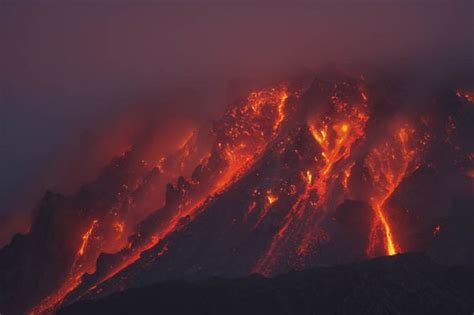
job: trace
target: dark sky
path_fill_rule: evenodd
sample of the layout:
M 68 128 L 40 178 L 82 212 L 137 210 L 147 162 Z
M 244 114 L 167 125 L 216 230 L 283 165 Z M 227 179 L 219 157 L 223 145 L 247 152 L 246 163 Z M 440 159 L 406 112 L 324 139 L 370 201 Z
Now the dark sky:
M 46 1 L 0 1 L 0 214 L 10 211 L 31 211 L 12 206 L 22 197 L 25 190 L 36 192 L 54 182 L 55 162 L 58 154 L 65 154 L 72 143 L 78 143 L 80 134 L 84 129 L 93 129 L 144 98 L 156 106 L 158 115 L 164 115 L 160 109 L 177 104 L 159 101 L 163 91 L 173 91 L 181 87 L 193 87 L 203 96 L 199 101 L 178 105 L 200 118 L 213 114 L 225 95 L 228 82 L 233 79 L 267 80 L 299 68 L 314 69 L 327 65 L 340 67 L 370 63 L 373 67 L 407 68 L 416 63 L 418 76 L 450 78 L 472 61 L 473 12 L 472 1 L 334 1 L 313 2 L 233 1 Z

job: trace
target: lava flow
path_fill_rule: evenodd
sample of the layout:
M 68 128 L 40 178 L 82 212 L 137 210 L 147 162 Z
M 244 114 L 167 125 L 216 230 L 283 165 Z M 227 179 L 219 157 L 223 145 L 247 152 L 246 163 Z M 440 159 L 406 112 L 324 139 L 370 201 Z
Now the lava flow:
M 176 211 L 172 213 L 149 235 L 135 245 L 130 243 L 124 251 L 119 263 L 114 266 L 109 267 L 108 271 L 93 285 L 92 289 L 102 282 L 106 281 L 139 259 L 142 253 L 156 245 L 162 239 L 175 230 L 182 217 L 194 217 L 198 211 L 212 197 L 225 189 L 249 168 L 265 147 L 276 135 L 285 117 L 285 104 L 289 95 L 286 86 L 281 86 L 264 90 L 251 92 L 245 102 L 232 107 L 226 113 L 215 131 L 217 135 L 214 146 L 205 161 L 196 169 L 213 171 L 210 175 L 215 177 L 212 183 L 212 178 L 192 178 L 187 188 L 179 188 L 181 192 L 181 199 L 176 206 Z M 70 292 L 76 288 L 82 274 L 78 274 L 73 281 L 67 281 L 59 291 L 47 297 L 35 308 L 30 312 L 35 313 L 41 313 L 54 307 Z M 91 235 L 98 221 L 94 220 L 92 225 L 83 237 L 83 241 L 78 254 L 83 255 Z M 180 147 L 180 150 L 190 151 L 187 145 L 195 133 L 191 133 Z M 214 165 L 215 161 L 223 158 L 223 164 Z M 79 296 L 86 294 L 81 292 Z M 88 292 L 90 288 L 84 292 Z
M 91 224 L 90 228 L 83 234 L 82 238 L 82 242 L 73 263 L 71 268 L 67 277 L 59 288 L 52 294 L 48 296 L 38 305 L 34 308 L 30 310 L 29 314 L 42 314 L 47 312 L 62 299 L 63 299 L 65 295 L 76 287 L 80 282 L 82 274 L 93 271 L 86 268 L 87 264 L 84 267 L 84 262 L 81 261 L 86 251 L 92 235 L 98 224 L 98 220 L 94 219 Z
M 394 234 L 384 209 L 385 203 L 390 197 L 402 181 L 403 177 L 407 175 L 407 171 L 410 164 L 414 157 L 415 151 L 408 148 L 409 135 L 415 132 L 406 125 L 397 131 L 390 141 L 383 142 L 380 146 L 375 148 L 366 158 L 365 163 L 370 173 L 374 190 L 373 194 L 370 198 L 370 203 L 374 209 L 377 215 L 375 220 L 372 225 L 371 235 L 367 252 L 368 256 L 374 256 L 374 251 L 379 240 L 377 234 L 380 229 L 383 229 L 384 247 L 387 255 L 395 255 L 401 251 L 400 247 L 396 243 Z
M 327 235 L 319 228 L 319 223 L 324 215 L 321 215 L 321 210 L 327 210 L 327 197 L 329 190 L 333 189 L 335 179 L 339 178 L 339 174 L 345 174 L 348 169 L 334 166 L 348 164 L 352 146 L 363 137 L 366 123 L 369 119 L 367 105 L 368 98 L 365 93 L 359 93 L 358 89 L 351 90 L 356 96 L 357 101 L 352 103 L 348 98 L 339 95 L 338 86 L 335 86 L 335 93 L 330 96 L 328 113 L 316 122 L 310 117 L 307 125 L 311 134 L 318 146 L 320 155 L 312 157 L 315 162 L 312 170 L 306 170 L 303 177 L 304 188 L 285 217 L 281 226 L 275 235 L 270 245 L 253 270 L 254 272 L 269 273 L 281 252 L 277 253 L 279 247 L 284 246 L 296 232 L 299 237 L 299 244 L 296 249 L 298 256 L 304 256 L 308 251 L 311 245 L 324 239 Z M 318 197 L 314 202 L 314 195 Z M 313 178 L 313 173 L 317 174 Z
M 351 152 L 351 148 L 354 143 L 364 135 L 365 124 L 369 118 L 366 112 L 366 102 L 359 107 L 355 106 L 350 109 L 346 109 L 348 104 L 334 99 L 334 105 L 337 113 L 335 118 L 330 117 L 326 117 L 327 122 L 323 122 L 321 127 L 317 128 L 310 124 L 309 127 L 312 135 L 319 145 L 322 151 L 321 154 L 324 160 L 323 167 L 320 168 L 317 178 L 314 184 L 314 188 L 318 193 L 320 200 L 319 204 L 324 204 L 324 199 L 327 192 L 327 185 L 331 178 L 330 174 L 336 163 L 349 158 Z M 367 98 L 363 93 L 364 102 Z M 328 124 L 331 124 L 331 130 L 329 130 Z
M 220 119 L 201 128 L 183 128 L 175 138 L 171 150 L 159 154 L 134 146 L 113 160 L 92 184 L 86 185 L 73 196 L 48 193 L 41 204 L 29 236 L 19 238 L 2 252 L 9 265 L 0 266 L 6 270 L 29 270 L 29 260 L 43 262 L 37 266 L 51 280 L 45 284 L 35 272 L 27 275 L 35 281 L 24 281 L 12 289 L 11 309 L 38 314 L 53 312 L 76 301 L 99 298 L 123 289 L 186 275 L 192 280 L 216 276 L 244 276 L 254 272 L 270 276 L 293 269 L 356 261 L 382 255 L 394 255 L 404 251 L 421 250 L 434 242 L 430 239 L 417 240 L 420 235 L 442 241 L 450 230 L 446 219 L 426 220 L 439 201 L 430 202 L 430 193 L 445 180 L 454 180 L 462 193 L 471 191 L 472 181 L 468 176 L 474 157 L 468 140 L 462 138 L 471 131 L 469 118 L 474 108 L 467 93 L 454 90 L 444 96 L 431 113 L 402 111 L 393 104 L 391 93 L 361 79 L 341 79 L 336 81 L 313 80 L 304 83 L 282 84 L 252 92 L 228 107 Z M 454 197 L 440 194 L 438 211 L 441 215 Z M 27 263 L 16 266 L 16 260 Z M 433 221 L 438 224 L 433 233 Z
M 83 255 L 86 247 L 88 243 L 90 237 L 95 227 L 98 222 L 98 220 L 94 220 L 89 230 L 84 234 L 82 238 L 83 240 L 82 244 L 79 250 L 78 255 L 81 256 Z

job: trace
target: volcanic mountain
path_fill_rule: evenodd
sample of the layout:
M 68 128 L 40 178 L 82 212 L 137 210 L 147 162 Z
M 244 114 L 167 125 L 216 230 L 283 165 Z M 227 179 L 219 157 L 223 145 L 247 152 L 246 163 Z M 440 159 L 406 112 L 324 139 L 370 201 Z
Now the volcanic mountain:
M 95 182 L 83 186 L 73 197 L 48 192 L 35 212 L 35 218 L 29 234 L 16 236 L 0 253 L 0 310 L 6 314 L 47 313 L 80 300 L 96 299 L 126 289 L 172 279 L 200 280 L 212 277 L 243 277 L 255 273 L 272 276 L 291 270 L 359 261 L 375 257 L 421 250 L 442 263 L 474 264 L 472 241 L 474 190 L 474 106 L 472 93 L 454 86 L 439 88 L 413 106 L 408 104 L 416 99 L 397 85 L 384 82 L 368 82 L 363 78 L 336 78 L 324 80 L 316 79 L 285 82 L 254 91 L 227 107 L 224 115 L 209 128 L 204 127 L 189 134 L 172 154 L 153 160 L 137 145 L 122 153 L 107 166 Z

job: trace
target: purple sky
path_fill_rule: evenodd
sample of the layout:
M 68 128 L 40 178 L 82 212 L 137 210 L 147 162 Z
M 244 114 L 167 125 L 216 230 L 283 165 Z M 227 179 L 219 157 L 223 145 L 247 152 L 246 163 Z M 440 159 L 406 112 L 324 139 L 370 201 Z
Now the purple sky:
M 20 199 L 32 199 L 45 186 L 55 184 L 53 162 L 58 153 L 66 151 L 71 143 L 78 143 L 80 133 L 86 129 L 92 129 L 143 98 L 151 101 L 158 108 L 177 105 L 160 101 L 163 91 L 173 91 L 180 87 L 193 87 L 203 96 L 199 101 L 181 106 L 199 118 L 211 116 L 225 99 L 228 82 L 235 79 L 266 80 L 280 77 L 284 72 L 300 69 L 315 69 L 327 65 L 343 67 L 363 64 L 402 71 L 412 68 L 414 76 L 450 79 L 472 66 L 473 30 L 473 2 L 439 1 L 376 1 L 298 2 L 248 1 L 244 2 L 226 1 L 169 1 L 1 1 L 0 6 L 0 208 L 0 214 L 5 213 Z M 31 195 L 18 195 L 28 189 Z

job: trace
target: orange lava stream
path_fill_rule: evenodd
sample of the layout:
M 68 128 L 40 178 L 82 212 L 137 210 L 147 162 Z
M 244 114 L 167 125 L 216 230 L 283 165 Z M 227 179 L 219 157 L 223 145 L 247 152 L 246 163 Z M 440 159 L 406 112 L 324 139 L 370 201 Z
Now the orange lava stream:
M 285 118 L 285 114 L 284 110 L 286 101 L 289 95 L 288 94 L 284 89 L 281 93 L 280 91 L 279 99 L 280 98 L 279 102 L 277 106 L 278 110 L 277 109 L 278 115 L 276 121 L 273 128 L 273 131 L 276 132 L 281 125 Z
M 150 249 L 158 244 L 160 240 L 164 239 L 168 235 L 175 230 L 181 218 L 188 216 L 194 217 L 199 209 L 211 198 L 225 190 L 229 187 L 249 168 L 250 168 L 254 161 L 247 159 L 239 159 L 240 163 L 233 164 L 229 171 L 224 174 L 209 194 L 199 200 L 192 205 L 175 213 L 166 228 L 160 231 L 160 233 L 154 235 L 148 243 L 138 249 L 135 250 L 133 255 L 124 260 L 121 264 L 112 270 L 110 272 L 106 277 L 100 280 L 101 281 L 87 291 L 88 292 L 96 288 L 100 284 L 110 279 L 136 261 L 140 258 L 142 253 Z
M 335 165 L 342 161 L 348 160 L 351 154 L 351 150 L 353 145 L 356 141 L 364 136 L 366 123 L 369 119 L 366 106 L 367 96 L 361 92 L 363 103 L 358 106 L 354 106 L 349 109 L 348 104 L 333 97 L 336 110 L 335 116 L 326 118 L 326 122 L 321 123 L 322 126 L 318 129 L 309 122 L 309 127 L 311 134 L 322 150 L 323 164 L 318 173 L 310 190 L 316 190 L 319 198 L 316 204 L 312 205 L 313 209 L 326 208 L 326 200 L 328 193 L 328 188 L 337 176 L 336 172 L 340 172 L 345 176 L 346 170 L 334 170 Z M 299 256 L 306 254 L 314 236 L 313 234 L 315 222 L 305 233 L 297 250 Z M 307 200 L 309 196 L 308 192 L 305 193 Z M 332 127 L 332 130 L 329 129 L 329 123 Z M 344 185 L 344 176 L 342 184 Z
M 241 106 L 232 108 L 228 114 L 235 119 L 234 124 L 229 126 L 225 131 L 225 143 L 218 143 L 218 149 L 222 151 L 228 164 L 227 169 L 221 173 L 219 178 L 205 196 L 189 204 L 189 199 L 173 216 L 166 227 L 151 237 L 150 241 L 138 248 L 134 249 L 132 253 L 124 258 L 119 265 L 110 270 L 108 274 L 92 287 L 88 289 L 86 293 L 94 289 L 100 284 L 108 280 L 139 259 L 142 253 L 158 244 L 158 242 L 175 230 L 181 218 L 188 216 L 194 217 L 197 212 L 209 199 L 225 190 L 250 168 L 264 150 L 267 144 L 273 140 L 285 118 L 285 105 L 289 94 L 285 86 L 278 87 L 250 93 L 246 103 Z M 72 291 L 81 283 L 82 271 L 67 281 L 55 292 L 41 301 L 41 303 L 30 311 L 31 314 L 42 314 L 52 311 Z M 84 236 L 78 255 L 82 256 L 86 250 L 88 241 L 97 222 L 95 220 Z M 269 120 L 273 119 L 270 134 L 266 133 L 260 123 L 262 119 Z M 278 200 L 276 196 L 268 195 L 269 207 Z M 265 107 L 271 108 L 274 117 L 269 116 L 261 110 Z M 186 138 L 181 146 L 183 149 L 194 135 L 194 132 Z M 167 247 L 159 256 L 163 255 L 167 249 Z
M 318 128 L 312 122 L 308 123 L 311 134 L 322 150 L 323 165 L 314 181 L 313 188 L 317 190 L 319 198 L 318 206 L 324 205 L 327 192 L 327 186 L 333 175 L 331 173 L 334 167 L 337 163 L 350 157 L 352 145 L 359 139 L 363 137 L 365 132 L 365 125 L 369 118 L 367 111 L 367 97 L 365 93 L 361 92 L 362 104 L 352 105 L 350 108 L 348 103 L 340 100 L 334 95 L 332 100 L 335 111 L 333 115 L 325 117 Z
M 349 181 L 349 179 L 351 175 L 352 169 L 355 164 L 354 162 L 350 164 L 343 172 L 342 185 L 346 191 L 348 191 Z
M 89 230 L 84 234 L 82 238 L 83 240 L 82 244 L 79 250 L 78 255 L 81 256 L 84 254 L 84 251 L 89 241 L 89 239 L 95 227 L 98 222 L 98 220 L 94 220 Z
M 81 264 L 78 264 L 78 259 L 84 255 L 86 249 L 89 242 L 91 236 L 94 230 L 98 223 L 98 219 L 94 219 L 90 227 L 84 234 L 82 237 L 82 242 L 77 254 L 76 258 L 72 266 L 67 278 L 58 290 L 44 299 L 35 307 L 29 311 L 29 314 L 40 314 L 47 313 L 56 305 L 71 291 L 78 286 L 81 280 L 82 274 L 87 271 L 84 271 Z
M 343 123 L 338 125 L 334 125 L 333 128 L 335 130 L 336 134 L 333 145 L 327 137 L 327 125 L 325 125 L 318 131 L 313 125 L 309 125 L 311 133 L 320 146 L 323 151 L 322 156 L 324 159 L 324 165 L 319 172 L 318 176 L 314 184 L 314 188 L 318 191 L 320 198 L 319 205 L 324 203 L 327 190 L 327 184 L 330 178 L 330 173 L 336 163 L 343 159 L 349 158 L 352 144 L 363 135 L 363 128 L 357 128 L 351 131 L 351 126 L 347 123 Z
M 392 256 L 397 254 L 398 252 L 395 245 L 393 238 L 392 232 L 389 224 L 384 215 L 382 208 L 381 208 L 377 205 L 375 208 L 378 217 L 383 226 L 385 234 L 385 238 L 386 244 L 385 242 L 386 251 L 387 255 Z
M 414 157 L 414 151 L 408 149 L 408 139 L 410 131 L 405 127 L 401 127 L 398 132 L 394 142 L 385 142 L 380 147 L 373 150 L 366 159 L 365 163 L 369 170 L 374 186 L 374 195 L 370 198 L 370 202 L 377 216 L 375 221 L 372 225 L 371 236 L 369 239 L 369 245 L 367 251 L 368 256 L 373 256 L 377 241 L 377 230 L 382 227 L 384 235 L 384 246 L 387 255 L 395 255 L 401 251 L 400 246 L 396 243 L 391 226 L 385 214 L 384 206 L 386 202 L 397 188 L 406 174 L 410 163 Z
M 308 203 L 315 209 L 325 207 L 328 185 L 334 177 L 332 173 L 334 167 L 337 163 L 350 157 L 352 145 L 359 139 L 364 136 L 366 122 L 370 119 L 367 113 L 367 96 L 361 92 L 362 104 L 352 105 L 340 100 L 335 96 L 331 98 L 334 111 L 332 115 L 326 116 L 320 123 L 321 127 L 317 128 L 314 123 L 308 121 L 308 127 L 312 136 L 322 150 L 321 155 L 324 160 L 315 177 L 309 170 L 303 176 L 305 187 L 303 192 L 299 195 L 294 204 L 283 220 L 284 222 L 275 235 L 269 247 L 264 254 L 259 260 L 252 271 L 265 274 L 276 259 L 274 256 L 280 242 L 285 236 L 291 224 L 303 215 Z M 300 244 L 296 250 L 299 255 L 305 254 L 314 236 L 314 226 L 318 222 L 305 222 L 302 228 L 306 230 L 303 235 Z M 317 193 L 319 198 L 316 203 L 309 202 L 311 194 L 314 189 Z

